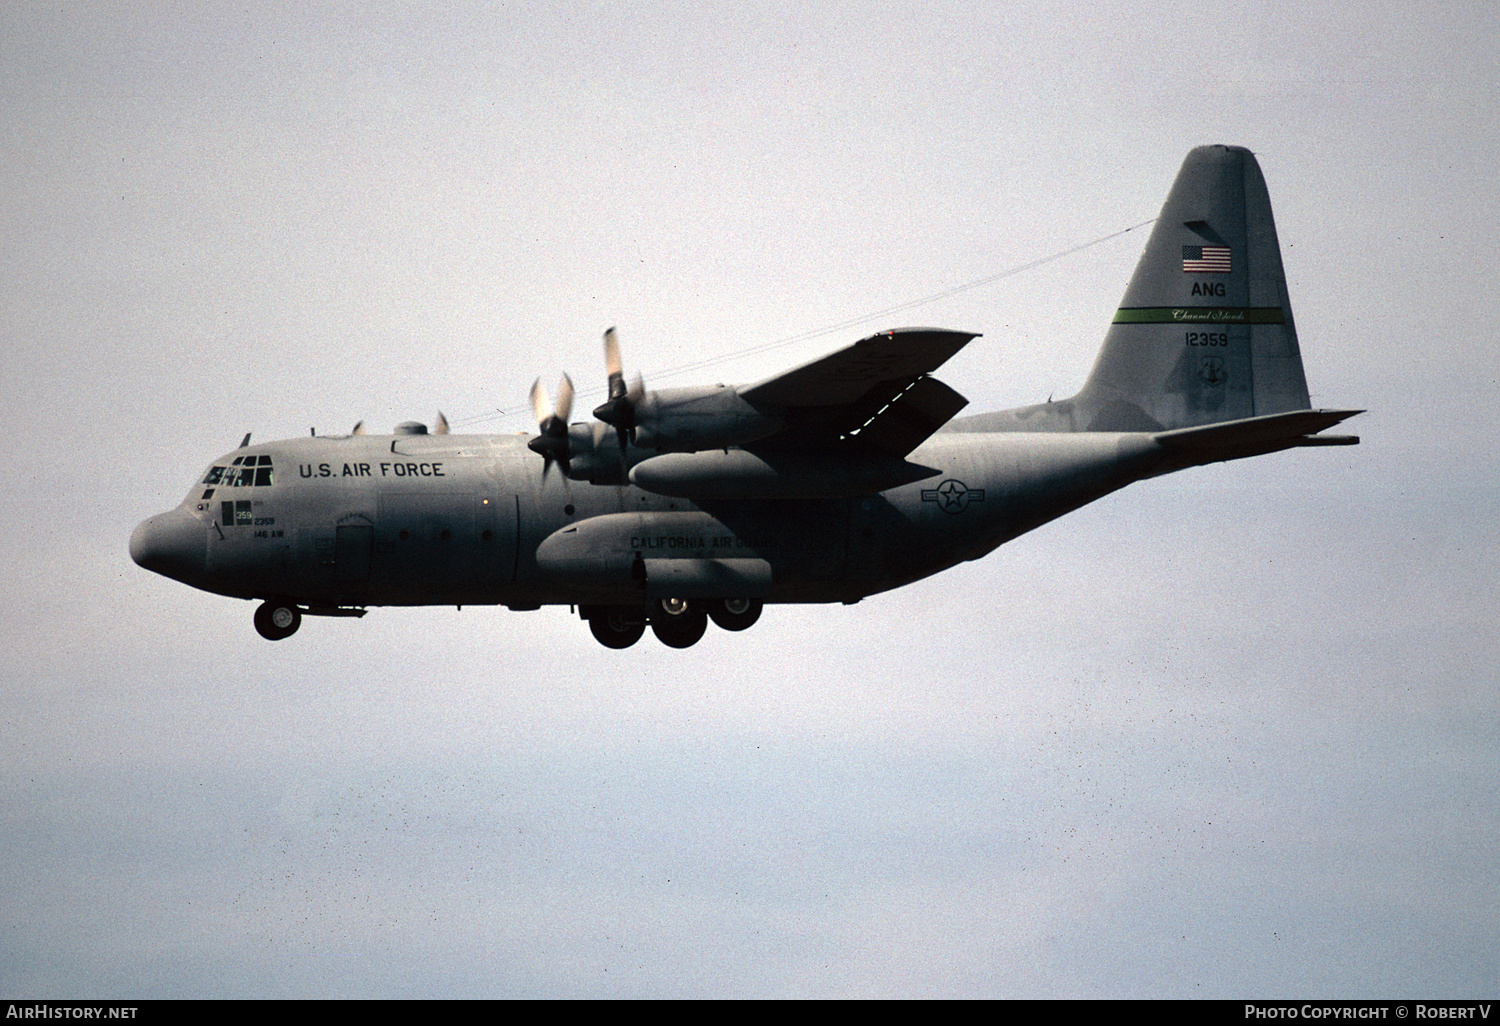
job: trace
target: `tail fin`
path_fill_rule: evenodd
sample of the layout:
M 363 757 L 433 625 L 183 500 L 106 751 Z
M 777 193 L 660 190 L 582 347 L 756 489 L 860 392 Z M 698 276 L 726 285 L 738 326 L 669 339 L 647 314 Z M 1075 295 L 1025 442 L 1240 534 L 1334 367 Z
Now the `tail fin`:
M 1162 431 L 1309 409 L 1309 398 L 1266 185 L 1254 155 L 1245 148 L 1216 145 L 1192 149 L 1183 164 L 1131 280 L 1088 381 L 1074 400 L 1075 427 L 1093 431 Z

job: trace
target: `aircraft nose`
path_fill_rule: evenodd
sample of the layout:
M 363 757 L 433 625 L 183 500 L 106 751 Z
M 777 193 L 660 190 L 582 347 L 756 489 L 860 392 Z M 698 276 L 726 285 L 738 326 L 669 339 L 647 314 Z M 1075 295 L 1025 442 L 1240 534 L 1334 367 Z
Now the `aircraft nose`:
M 174 510 L 151 517 L 137 526 L 130 539 L 130 553 L 133 560 L 141 567 L 185 583 L 196 584 L 204 575 L 207 537 L 204 525 L 181 510 Z

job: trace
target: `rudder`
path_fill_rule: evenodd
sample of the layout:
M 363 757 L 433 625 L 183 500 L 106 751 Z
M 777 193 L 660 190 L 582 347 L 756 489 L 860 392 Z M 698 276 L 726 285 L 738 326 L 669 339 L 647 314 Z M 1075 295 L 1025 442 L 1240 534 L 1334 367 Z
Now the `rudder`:
M 1242 147 L 1216 145 L 1196 148 L 1185 159 L 1123 298 L 1088 381 L 1073 401 L 1076 428 L 1093 431 L 1161 431 L 1308 409 L 1309 399 L 1267 188 L 1254 154 Z

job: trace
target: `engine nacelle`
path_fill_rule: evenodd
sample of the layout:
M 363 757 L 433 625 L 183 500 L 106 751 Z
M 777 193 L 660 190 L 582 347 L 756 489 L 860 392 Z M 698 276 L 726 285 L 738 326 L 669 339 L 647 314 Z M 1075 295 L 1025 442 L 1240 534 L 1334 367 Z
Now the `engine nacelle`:
M 568 461 L 566 475 L 569 479 L 597 485 L 619 485 L 627 482 L 625 459 L 615 434 L 599 425 L 587 423 L 575 423 L 568 426 L 567 439 Z
M 732 386 L 717 385 L 707 388 L 685 388 L 654 390 L 646 393 L 635 412 L 635 445 L 663 452 L 694 452 L 742 445 L 770 435 L 783 427 L 783 418 L 765 413 L 739 396 Z
M 654 456 L 635 465 L 628 476 L 634 485 L 662 495 L 700 499 L 816 499 L 845 498 L 875 493 L 937 475 L 937 469 L 877 453 L 779 453 L 757 454 L 737 449 L 717 449 L 694 453 L 673 453 Z

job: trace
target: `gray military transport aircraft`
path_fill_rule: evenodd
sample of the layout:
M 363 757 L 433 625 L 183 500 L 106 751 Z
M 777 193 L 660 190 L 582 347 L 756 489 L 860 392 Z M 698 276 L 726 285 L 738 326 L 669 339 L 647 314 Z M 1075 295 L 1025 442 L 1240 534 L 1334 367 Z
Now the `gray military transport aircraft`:
M 1266 186 L 1256 159 L 1244 148 L 1206 145 L 1187 155 L 1084 386 L 1073 398 L 953 420 L 967 400 L 929 375 L 976 335 L 932 328 L 891 329 L 755 385 L 649 390 L 624 378 L 613 330 L 604 336 L 610 395 L 587 423 L 568 423 L 573 391 L 566 375 L 555 407 L 534 387 L 537 435 L 460 435 L 408 421 L 388 435 L 315 436 L 241 447 L 216 461 L 181 504 L 138 525 L 129 544 L 138 565 L 208 592 L 261 601 L 253 621 L 263 637 L 278 641 L 296 632 L 304 615 L 363 616 L 368 606 L 504 605 L 516 611 L 570 604 L 609 648 L 634 645 L 648 625 L 663 643 L 683 649 L 703 637 L 708 620 L 729 631 L 751 627 L 767 603 L 852 602 L 942 572 L 1137 480 L 1196 466 L 1299 447 L 1357 444 L 1357 437 L 1319 433 L 1361 411 L 1311 409 Z

